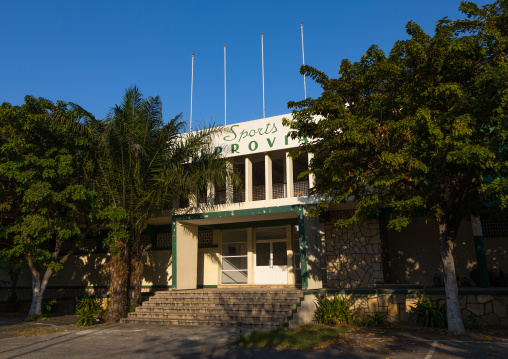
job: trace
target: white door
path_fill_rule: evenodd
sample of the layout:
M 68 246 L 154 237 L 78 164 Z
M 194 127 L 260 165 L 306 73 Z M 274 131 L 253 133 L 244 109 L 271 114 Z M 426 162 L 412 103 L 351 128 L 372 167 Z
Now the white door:
M 276 240 L 265 240 L 256 242 L 256 251 L 254 279 L 255 284 L 278 285 L 282 285 L 287 284 L 287 245 L 286 241 Z

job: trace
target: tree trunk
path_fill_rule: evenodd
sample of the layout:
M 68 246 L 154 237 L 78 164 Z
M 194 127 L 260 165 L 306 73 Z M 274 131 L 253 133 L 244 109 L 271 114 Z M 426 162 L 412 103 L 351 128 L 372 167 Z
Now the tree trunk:
M 123 318 L 127 308 L 127 291 L 129 266 L 125 259 L 126 255 L 124 251 L 120 255 L 112 254 L 110 261 L 110 271 L 111 275 L 110 292 L 110 302 L 108 314 L 108 322 L 117 322 L 122 318 Z
M 36 268 L 32 261 L 28 260 L 29 267 L 32 273 L 32 301 L 30 310 L 28 316 L 42 316 L 42 302 L 45 290 L 47 286 L 49 279 L 53 273 L 53 269 L 47 268 L 42 280 L 40 278 L 40 272 Z
M 141 305 L 142 300 L 141 296 L 142 282 L 143 268 L 144 266 L 142 253 L 132 253 L 130 265 L 130 274 L 129 297 L 129 304 L 132 306 L 137 306 Z
M 440 252 L 443 266 L 446 298 L 447 310 L 448 328 L 448 332 L 453 335 L 461 335 L 465 334 L 465 328 L 461 317 L 460 310 L 454 260 L 452 251 L 453 249 L 453 242 L 450 233 L 449 223 L 442 221 L 439 223 L 440 241 Z
M 39 281 L 40 274 L 38 277 L 32 276 L 32 300 L 30 309 L 28 315 L 29 317 L 38 316 L 42 315 L 42 302 L 43 294 L 41 290 L 40 279 Z

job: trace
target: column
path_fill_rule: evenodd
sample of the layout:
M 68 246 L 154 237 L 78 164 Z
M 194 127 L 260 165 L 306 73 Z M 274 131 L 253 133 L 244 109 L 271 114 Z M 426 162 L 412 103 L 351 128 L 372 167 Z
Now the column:
M 232 161 L 228 160 L 226 164 L 227 177 L 226 178 L 226 204 L 230 204 L 234 201 L 233 197 L 234 191 L 233 193 L 232 178 L 231 178 L 233 171 L 233 166 L 234 166 Z
M 180 222 L 175 222 L 175 232 L 173 237 L 172 264 L 173 289 L 177 290 L 190 289 L 197 289 L 197 283 L 198 251 L 198 226 L 184 224 Z
M 254 260 L 255 254 L 255 241 L 254 228 L 248 226 L 247 231 L 247 261 L 248 261 L 247 265 L 248 273 L 247 284 L 251 285 L 254 284 L 254 278 L 255 258 Z
M 244 178 L 245 184 L 245 202 L 251 202 L 253 198 L 253 182 L 252 163 L 251 159 L 248 155 L 246 158 L 245 156 L 245 180 Z
M 480 283 L 475 283 L 480 285 L 483 288 L 490 288 L 490 283 L 488 269 L 486 259 L 485 248 L 481 224 L 480 217 L 472 217 L 471 218 L 473 235 L 477 260 L 477 265 L 480 279 Z
M 309 191 L 313 188 L 315 187 L 316 182 L 316 178 L 314 173 L 310 173 L 309 176 Z M 314 158 L 314 154 L 312 153 L 308 153 L 308 165 L 310 169 L 310 164 L 312 159 Z
M 210 182 L 207 187 L 207 205 L 209 206 L 213 206 L 215 203 L 215 186 L 214 184 Z
M 291 152 L 287 151 L 286 150 L 285 167 L 285 179 L 287 191 L 287 198 L 291 198 L 294 197 L 294 190 L 293 169 L 293 159 L 289 156 Z
M 272 173 L 272 160 L 269 154 L 265 152 L 265 200 L 269 200 L 273 199 L 273 188 L 272 184 L 273 180 Z

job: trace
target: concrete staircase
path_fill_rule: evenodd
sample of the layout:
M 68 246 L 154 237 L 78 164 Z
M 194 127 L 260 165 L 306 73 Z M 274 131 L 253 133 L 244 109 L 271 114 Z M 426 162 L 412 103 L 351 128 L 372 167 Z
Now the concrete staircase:
M 274 328 L 282 328 L 299 304 L 303 296 L 302 291 L 295 289 L 206 289 L 175 291 L 159 291 L 122 321 L 128 323 L 140 323 L 180 325 L 242 326 Z

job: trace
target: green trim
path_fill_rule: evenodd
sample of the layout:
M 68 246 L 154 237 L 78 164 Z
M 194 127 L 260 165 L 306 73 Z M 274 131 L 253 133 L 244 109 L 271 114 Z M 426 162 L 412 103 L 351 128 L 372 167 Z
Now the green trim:
M 296 304 L 295 308 L 292 309 L 291 313 L 286 319 L 285 323 L 283 323 L 283 328 L 287 328 L 289 327 L 289 323 L 292 319 L 293 320 L 295 314 L 297 313 L 298 309 L 299 308 L 301 307 L 301 303 L 303 302 L 305 294 L 299 298 L 299 302 Z
M 215 285 L 197 285 L 198 290 L 199 289 L 203 289 L 216 288 L 219 286 Z
M 264 207 L 257 208 L 251 209 L 246 209 L 233 211 L 211 212 L 207 212 L 192 214 L 179 215 L 175 215 L 173 218 L 174 221 L 188 220 L 205 219 L 212 219 L 232 217 L 255 215 L 264 214 L 271 214 L 289 212 L 293 212 L 302 213 L 302 205 L 284 205 L 286 206 Z
M 288 225 L 288 224 L 293 225 L 297 225 L 298 221 L 296 217 L 294 218 L 283 219 L 273 220 L 257 221 L 251 222 L 243 222 L 222 224 L 218 224 L 206 226 L 199 226 L 199 229 L 234 229 L 245 228 L 247 223 L 249 227 L 255 227 L 253 228 L 262 227 L 268 227 Z
M 427 289 L 332 289 L 310 290 L 304 291 L 304 295 L 323 294 L 435 294 L 446 295 L 444 288 L 440 289 Z M 478 290 L 464 289 L 458 288 L 458 295 L 508 295 L 508 289 L 488 290 Z
M 479 235 L 475 235 L 474 237 L 475 250 L 477 261 L 477 265 L 480 282 L 480 286 L 483 288 L 490 288 L 490 282 L 487 263 L 485 247 L 484 243 L 483 236 Z
M 308 287 L 308 271 L 307 264 L 306 247 L 305 224 L 305 219 L 303 213 L 299 213 L 298 216 L 299 243 L 300 251 L 300 262 L 301 278 L 302 290 L 306 290 Z
M 177 283 L 177 243 L 176 226 L 177 222 L 175 219 L 172 223 L 172 287 L 176 289 Z
M 214 248 L 218 248 L 218 244 L 213 244 L 209 245 L 198 245 L 198 249 Z
M 290 212 L 296 212 L 298 216 L 298 221 L 300 221 L 300 215 L 303 219 L 303 205 L 284 205 L 286 206 L 265 207 L 232 211 L 212 212 L 207 212 L 191 214 L 179 215 L 173 216 L 172 220 L 172 285 L 173 289 L 177 288 L 177 234 L 176 228 L 177 222 L 201 219 L 216 219 L 232 217 L 266 214 L 270 214 Z M 242 223 L 244 228 L 246 222 L 249 228 L 252 223 L 262 222 L 261 223 L 273 222 L 271 221 L 267 221 L 247 222 L 249 221 Z M 307 264 L 305 263 L 304 267 L 302 264 L 302 285 L 303 283 L 303 268 L 305 268 L 305 276 L 307 272 Z M 299 257 L 302 261 L 306 261 L 305 249 L 304 254 Z M 307 289 L 307 281 L 305 281 L 306 286 L 302 288 Z M 209 226 L 202 226 L 205 227 L 211 227 L 215 225 L 211 225 Z M 303 233 L 303 241 L 305 241 L 305 237 Z

